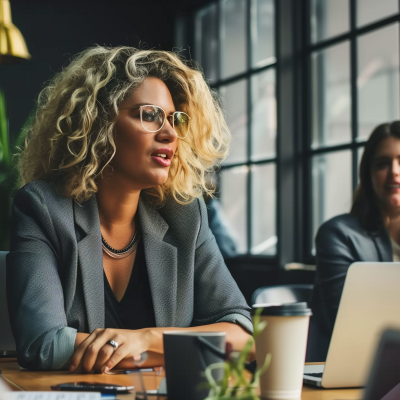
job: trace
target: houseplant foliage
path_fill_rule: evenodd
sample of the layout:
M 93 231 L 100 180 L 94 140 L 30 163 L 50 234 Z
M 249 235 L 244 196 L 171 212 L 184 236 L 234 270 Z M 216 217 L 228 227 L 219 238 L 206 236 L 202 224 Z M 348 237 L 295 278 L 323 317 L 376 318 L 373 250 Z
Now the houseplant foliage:
M 271 360 L 271 355 L 267 354 L 264 365 L 257 369 L 252 378 L 249 375 L 245 368 L 247 360 L 253 345 L 256 339 L 263 330 L 267 323 L 264 321 L 260 321 L 260 316 L 263 309 L 258 307 L 253 318 L 254 330 L 254 334 L 247 342 L 241 353 L 231 353 L 231 357 L 227 361 L 210 365 L 206 368 L 205 373 L 210 389 L 209 394 L 205 400 L 260 400 L 256 393 L 259 383 L 260 376 L 267 370 Z M 223 367 L 224 375 L 222 381 L 216 382 L 212 375 L 212 371 Z M 229 381 L 231 377 L 231 383 Z
M 12 200 L 18 187 L 18 174 L 16 170 L 15 156 L 18 150 L 23 143 L 26 132 L 27 123 L 25 123 L 21 131 L 13 141 L 9 134 L 8 121 L 6 113 L 6 106 L 4 97 L 4 93 L 0 89 L 0 250 L 9 250 L 9 238 L 11 218 L 11 210 Z

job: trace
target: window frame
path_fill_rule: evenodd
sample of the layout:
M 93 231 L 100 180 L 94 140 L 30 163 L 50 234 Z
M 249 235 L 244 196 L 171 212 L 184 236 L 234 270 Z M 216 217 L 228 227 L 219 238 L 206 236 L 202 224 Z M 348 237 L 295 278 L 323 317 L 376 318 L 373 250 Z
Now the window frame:
M 247 148 L 246 161 L 226 164 L 221 166 L 221 172 L 234 168 L 244 166 L 248 169 L 246 192 L 246 218 L 247 224 L 246 228 L 247 234 L 247 253 L 238 255 L 236 258 L 241 259 L 258 259 L 267 260 L 275 263 L 278 256 L 278 248 L 276 255 L 271 256 L 267 255 L 255 255 L 251 253 L 252 233 L 252 214 L 251 207 L 252 177 L 251 166 L 256 165 L 262 165 L 275 164 L 277 171 L 278 167 L 277 162 L 278 157 L 277 152 L 274 157 L 268 157 L 256 160 L 252 160 L 252 138 L 251 131 L 252 127 L 251 110 L 252 95 L 251 88 L 251 77 L 264 72 L 273 68 L 277 73 L 277 60 L 261 67 L 252 67 L 252 60 L 253 56 L 252 47 L 251 24 L 251 12 L 252 2 L 249 0 L 245 1 L 246 7 L 246 71 L 225 78 L 221 78 L 222 73 L 221 68 L 222 64 L 221 59 L 221 32 L 222 28 L 221 19 L 221 9 L 223 0 L 218 0 L 212 2 L 193 14 L 194 21 L 195 39 L 194 47 L 196 51 L 200 45 L 198 38 L 196 14 L 205 12 L 209 8 L 216 5 L 217 9 L 218 30 L 219 34 L 218 43 L 217 76 L 217 80 L 210 84 L 211 88 L 219 91 L 222 86 L 227 86 L 242 81 L 246 82 L 246 100 L 247 126 Z M 276 216 L 275 221 L 275 228 L 278 237 L 278 219 Z M 276 9 L 275 10 L 275 32 L 276 30 Z M 276 7 L 276 0 L 273 0 L 274 6 Z M 275 40 L 275 49 L 276 47 L 276 38 Z M 276 201 L 277 206 L 278 208 L 278 201 Z
M 298 37 L 293 28 L 294 14 L 298 7 L 293 0 L 274 0 L 275 14 L 275 43 L 276 61 L 257 68 L 252 67 L 251 28 L 250 24 L 251 12 L 251 1 L 247 0 L 246 15 L 247 52 L 246 57 L 247 68 L 245 72 L 220 80 L 220 72 L 221 63 L 218 59 L 218 80 L 209 85 L 214 89 L 237 82 L 243 79 L 247 80 L 247 97 L 246 101 L 248 118 L 247 125 L 247 162 L 222 165 L 221 171 L 240 166 L 247 166 L 249 170 L 247 185 L 247 230 L 248 252 L 237 256 L 231 263 L 247 269 L 265 270 L 270 268 L 274 270 L 278 267 L 295 260 L 300 248 L 299 243 L 296 239 L 299 223 L 295 218 L 301 214 L 294 210 L 302 203 L 299 198 L 295 203 L 294 198 L 299 196 L 284 196 L 286 189 L 293 193 L 295 189 L 297 195 L 299 186 L 296 176 L 302 171 L 298 164 L 297 149 L 298 145 L 294 132 L 294 98 L 295 86 L 293 76 L 299 72 L 295 71 L 293 62 L 295 41 Z M 250 165 L 270 164 L 275 162 L 276 170 L 276 213 L 275 224 L 278 241 L 276 255 L 272 256 L 251 254 L 251 197 L 252 183 Z M 256 161 L 251 161 L 251 109 L 251 76 L 265 71 L 271 68 L 275 69 L 276 83 L 275 89 L 277 108 L 277 129 L 275 157 L 264 158 Z M 221 0 L 210 1 L 206 6 L 198 7 L 187 15 L 178 15 L 175 20 L 176 28 L 175 42 L 177 47 L 181 49 L 184 56 L 190 59 L 196 52 L 196 35 L 195 30 L 197 13 L 213 4 L 217 3 L 217 14 L 220 19 Z M 282 144 L 286 142 L 295 144 L 289 147 Z M 284 68 L 280 67 L 284 58 Z M 286 104 L 284 112 L 281 105 Z
M 313 206 L 312 191 L 312 161 L 314 156 L 324 154 L 328 155 L 341 150 L 351 150 L 351 189 L 353 194 L 358 184 L 358 155 L 359 149 L 364 147 L 366 139 L 358 139 L 359 118 L 358 120 L 358 102 L 357 79 L 358 73 L 357 44 L 357 40 L 361 35 L 375 31 L 397 22 L 400 26 L 400 12 L 357 28 L 357 0 L 349 0 L 349 31 L 339 35 L 313 43 L 311 39 L 311 28 L 310 24 L 311 8 L 311 0 L 302 0 L 305 11 L 305 28 L 304 59 L 305 67 L 307 75 L 306 80 L 305 96 L 306 100 L 305 104 L 309 106 L 304 109 L 307 117 L 305 126 L 304 135 L 306 142 L 304 162 L 306 167 L 306 178 L 307 182 L 304 201 L 305 205 L 304 213 L 307 228 L 304 231 L 306 238 L 303 250 L 303 262 L 307 264 L 315 264 L 315 256 L 312 252 L 314 240 L 313 235 L 313 221 L 312 210 Z M 324 50 L 338 44 L 344 43 L 348 41 L 350 48 L 350 88 L 351 106 L 350 111 L 351 123 L 350 127 L 351 131 L 351 142 L 335 145 L 320 146 L 317 148 L 312 148 L 312 81 L 311 76 L 312 72 L 311 59 L 314 52 Z
M 276 62 L 257 69 L 251 68 L 250 0 L 247 0 L 247 71 L 214 84 L 213 88 L 232 83 L 244 78 L 249 79 L 255 73 L 275 67 L 276 75 L 277 127 L 276 148 L 276 157 L 269 160 L 250 161 L 251 142 L 250 125 L 248 127 L 248 159 L 246 163 L 234 164 L 222 167 L 225 169 L 240 165 L 254 165 L 269 162 L 276 162 L 276 233 L 278 238 L 277 253 L 274 257 L 246 254 L 238 256 L 229 263 L 240 269 L 271 271 L 284 268 L 285 264 L 292 262 L 315 264 L 315 257 L 312 253 L 313 240 L 312 235 L 312 156 L 319 154 L 328 154 L 335 151 L 351 149 L 352 153 L 351 166 L 352 190 L 356 188 L 358 177 L 358 151 L 364 144 L 366 140 L 357 140 L 358 125 L 357 84 L 357 38 L 361 35 L 400 21 L 400 12 L 372 23 L 357 28 L 357 0 L 349 0 L 349 32 L 314 43 L 311 42 L 310 12 L 311 0 L 274 0 L 275 8 L 275 42 Z M 311 53 L 346 41 L 350 43 L 351 127 L 351 142 L 344 144 L 312 148 L 312 116 Z M 176 26 L 181 35 L 176 35 L 176 43 L 178 47 L 191 50 L 182 53 L 190 59 L 196 46 L 191 26 L 195 26 L 195 14 L 206 6 L 203 4 L 184 16 L 177 16 Z M 251 239 L 250 203 L 251 189 L 251 179 L 248 179 L 247 198 L 248 244 L 250 249 Z M 250 81 L 248 79 L 247 107 L 251 104 Z M 213 0 L 206 3 L 213 4 L 222 0 Z M 247 124 L 251 124 L 250 117 Z

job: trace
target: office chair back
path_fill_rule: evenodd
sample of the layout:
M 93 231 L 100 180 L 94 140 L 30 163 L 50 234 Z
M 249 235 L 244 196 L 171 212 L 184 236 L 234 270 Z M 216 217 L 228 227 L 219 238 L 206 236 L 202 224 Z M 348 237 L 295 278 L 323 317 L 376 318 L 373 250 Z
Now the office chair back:
M 0 251 L 0 327 L 1 325 L 0 334 L 0 356 L 15 356 L 16 352 L 16 347 L 14 339 L 12 333 L 9 318 L 6 295 L 6 256 L 8 252 L 4 251 Z
M 253 293 L 252 300 L 252 304 L 279 303 L 284 303 L 305 302 L 310 303 L 311 296 L 313 288 L 313 284 L 290 284 L 288 285 L 284 285 L 268 286 L 262 287 L 258 289 Z

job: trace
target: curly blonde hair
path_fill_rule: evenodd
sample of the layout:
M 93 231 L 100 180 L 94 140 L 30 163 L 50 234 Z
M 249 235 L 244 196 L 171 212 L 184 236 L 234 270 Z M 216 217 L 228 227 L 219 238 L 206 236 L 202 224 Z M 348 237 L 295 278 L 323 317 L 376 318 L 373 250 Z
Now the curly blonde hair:
M 167 195 L 172 195 L 179 203 L 188 203 L 195 198 L 212 191 L 206 183 L 206 178 L 227 155 L 230 136 L 217 95 L 211 91 L 200 71 L 188 65 L 176 53 L 156 50 L 142 50 L 129 47 L 106 48 L 100 46 L 86 50 L 73 59 L 69 66 L 55 76 L 39 95 L 36 117 L 28 129 L 25 144 L 19 158 L 19 169 L 22 185 L 37 179 L 51 181 L 66 196 L 81 202 L 87 200 L 97 192 L 96 179 L 110 162 L 116 151 L 114 126 L 118 116 L 118 106 L 132 90 L 140 85 L 146 77 L 157 77 L 169 87 L 176 108 L 190 115 L 190 131 L 185 139 L 179 139 L 176 155 L 172 161 L 167 181 L 162 185 L 143 191 L 155 199 L 158 204 L 162 203 Z

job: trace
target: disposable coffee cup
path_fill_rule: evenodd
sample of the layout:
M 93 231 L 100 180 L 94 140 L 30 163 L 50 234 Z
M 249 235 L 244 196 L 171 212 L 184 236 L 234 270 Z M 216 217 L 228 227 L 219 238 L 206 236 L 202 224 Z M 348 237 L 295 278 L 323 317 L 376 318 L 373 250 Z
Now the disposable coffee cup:
M 260 321 L 266 321 L 267 325 L 256 340 L 256 357 L 258 366 L 262 366 L 268 353 L 271 353 L 271 361 L 269 366 L 265 373 L 260 377 L 260 386 L 261 398 L 266 399 L 277 400 L 282 399 L 289 400 L 301 398 L 301 394 L 303 382 L 303 376 L 310 316 L 313 315 L 305 302 L 303 303 L 294 303 L 278 305 L 258 304 L 253 305 L 253 315 L 257 308 L 264 308 L 260 317 Z
M 207 385 L 207 380 L 204 375 L 205 369 L 211 364 L 223 362 L 225 353 L 225 332 L 193 332 L 169 331 L 163 333 L 165 365 L 168 400 L 202 400 L 207 397 L 210 389 Z M 223 368 L 218 368 L 213 371 L 212 376 L 217 382 L 223 379 Z

